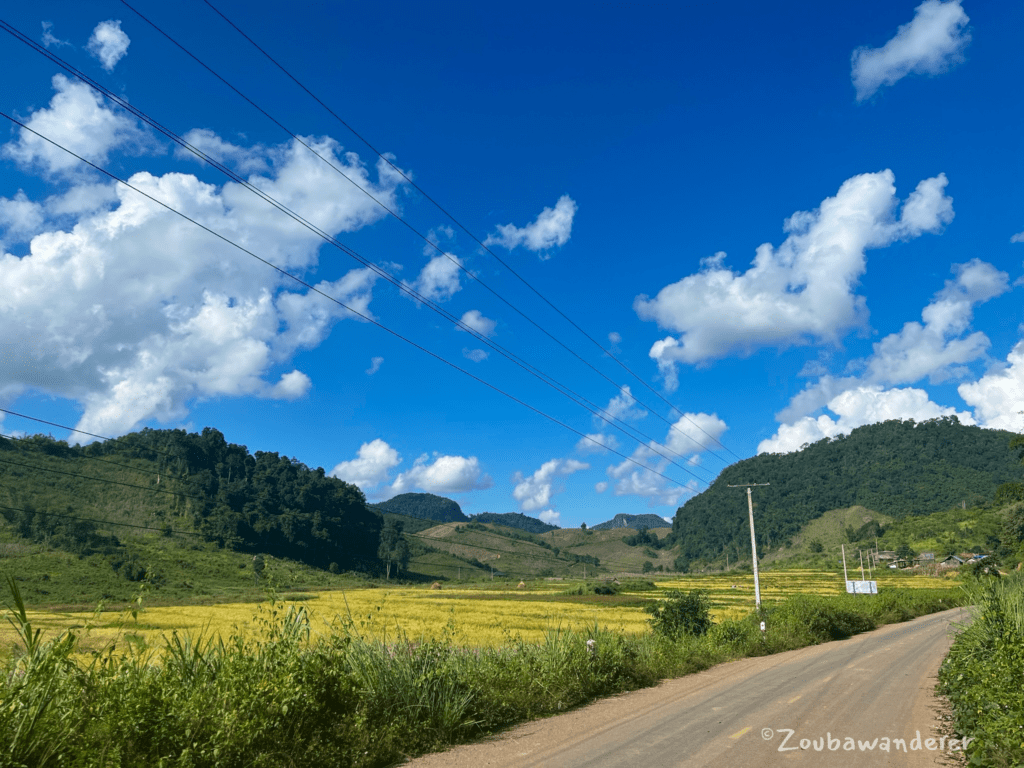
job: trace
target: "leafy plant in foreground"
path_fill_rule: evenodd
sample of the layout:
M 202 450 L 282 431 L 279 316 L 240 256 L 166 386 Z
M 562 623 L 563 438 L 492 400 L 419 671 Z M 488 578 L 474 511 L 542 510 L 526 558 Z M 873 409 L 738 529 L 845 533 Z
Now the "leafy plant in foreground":
M 644 610 L 653 615 L 649 622 L 656 633 L 673 639 L 683 635 L 700 636 L 706 634 L 713 624 L 710 613 L 712 601 L 705 590 L 692 590 L 687 595 L 675 589 L 668 593 L 668 598 L 658 604 L 649 604 Z

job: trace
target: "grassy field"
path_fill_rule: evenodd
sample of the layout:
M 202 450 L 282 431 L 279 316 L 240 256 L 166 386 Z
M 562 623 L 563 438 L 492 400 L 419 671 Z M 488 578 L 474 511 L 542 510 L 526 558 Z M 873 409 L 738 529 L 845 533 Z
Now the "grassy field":
M 516 581 L 489 581 L 466 586 L 373 588 L 280 593 L 281 601 L 306 606 L 313 635 L 330 635 L 340 622 L 350 621 L 357 631 L 368 638 L 388 640 L 403 635 L 411 638 L 436 639 L 445 636 L 456 645 L 467 647 L 496 647 L 514 639 L 538 643 L 552 630 L 582 630 L 593 627 L 629 634 L 641 634 L 650 630 L 643 606 L 673 590 L 703 589 L 710 595 L 715 620 L 737 619 L 750 612 L 754 604 L 753 576 L 749 574 L 723 574 L 659 579 L 650 586 L 639 583 L 618 595 L 569 594 L 585 584 L 581 581 L 538 579 L 519 587 Z M 50 636 L 70 627 L 82 632 L 82 649 L 96 651 L 113 641 L 161 647 L 161 637 L 174 632 L 227 636 L 237 632 L 248 633 L 259 626 L 259 619 L 270 619 L 266 603 L 242 602 L 206 605 L 148 606 L 145 594 L 134 616 L 127 611 L 29 611 L 33 624 Z M 844 592 L 841 575 L 824 571 L 788 570 L 761 574 L 762 602 L 777 602 L 797 594 L 838 595 Z M 885 573 L 878 578 L 880 592 L 892 587 L 909 588 L 949 587 L 950 579 Z M 6 655 L 16 638 L 11 627 L 0 628 L 0 647 Z
M 936 580 L 921 578 L 892 579 L 877 596 L 836 595 L 838 576 L 825 572 L 772 573 L 765 582 L 764 633 L 754 614 L 708 626 L 706 604 L 697 607 L 700 628 L 681 632 L 663 621 L 654 632 L 643 623 L 640 606 L 678 593 L 675 589 L 706 588 L 719 611 L 741 610 L 750 583 L 721 576 L 632 584 L 633 592 L 605 595 L 610 583 L 537 581 L 529 586 L 494 582 L 461 589 L 369 589 L 280 595 L 284 601 L 208 606 L 142 606 L 134 615 L 28 614 L 14 579 L 6 582 L 14 608 L 8 616 L 17 635 L 5 638 L 17 651 L 0 663 L 0 750 L 3 765 L 64 765 L 126 768 L 137 765 L 170 765 L 191 767 L 333 765 L 385 768 L 411 756 L 484 736 L 525 720 L 565 711 L 599 697 L 634 690 L 736 658 L 774 653 L 840 638 L 960 603 L 958 589 L 928 589 Z M 662 619 L 694 602 L 686 596 L 665 603 Z M 56 630 L 78 623 L 75 634 L 58 634 Z

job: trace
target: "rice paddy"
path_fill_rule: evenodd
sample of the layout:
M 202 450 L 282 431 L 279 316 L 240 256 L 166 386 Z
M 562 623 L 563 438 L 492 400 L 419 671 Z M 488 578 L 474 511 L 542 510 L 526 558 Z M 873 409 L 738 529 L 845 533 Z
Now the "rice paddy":
M 388 640 L 404 636 L 413 640 L 445 638 L 452 644 L 465 647 L 497 647 L 517 638 L 529 642 L 541 641 L 552 630 L 600 628 L 630 635 L 649 632 L 648 616 L 642 606 L 670 590 L 705 589 L 711 598 L 715 620 L 739 618 L 754 607 L 753 575 L 722 574 L 659 579 L 653 588 L 646 586 L 617 595 L 567 595 L 579 582 L 540 579 L 520 587 L 514 582 L 464 586 L 379 588 L 284 594 L 279 600 L 306 606 L 313 636 L 336 631 L 343 622 L 365 637 Z M 242 603 L 201 606 L 143 606 L 135 613 L 106 611 L 93 613 L 29 611 L 33 624 L 51 637 L 71 627 L 81 636 L 83 650 L 98 650 L 114 641 L 162 648 L 162 636 L 179 633 L 227 636 L 259 632 L 260 619 L 270 620 L 275 607 L 268 602 L 260 604 Z M 830 595 L 845 592 L 841 574 L 804 570 L 762 572 L 760 579 L 762 602 L 780 601 L 794 594 Z M 948 578 L 884 573 L 876 575 L 881 592 L 888 587 L 917 588 L 950 586 Z M 4 627 L 0 629 L 0 645 L 5 655 L 16 641 L 12 629 Z

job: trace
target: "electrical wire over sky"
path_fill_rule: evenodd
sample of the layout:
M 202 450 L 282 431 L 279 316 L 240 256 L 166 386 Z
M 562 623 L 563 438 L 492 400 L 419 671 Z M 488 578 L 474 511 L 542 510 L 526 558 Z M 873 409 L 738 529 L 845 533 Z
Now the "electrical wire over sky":
M 1009 187 L 991 187 L 1017 137 L 988 105 L 1003 103 L 990 53 L 1011 51 L 1006 32 L 1020 13 L 998 8 L 1000 25 L 975 14 L 971 34 L 952 41 L 971 53 L 922 78 L 916 69 L 870 84 L 856 65 L 900 48 L 902 31 L 928 23 L 911 8 L 882 23 L 872 11 L 829 11 L 836 25 L 813 22 L 786 6 L 760 18 L 756 36 L 712 4 L 665 16 L 688 24 L 733 63 L 728 75 L 694 50 L 680 49 L 665 26 L 603 8 L 578 19 L 559 7 L 523 7 L 514 19 L 405 5 L 383 28 L 372 9 L 308 7 L 296 15 L 271 4 L 208 0 L 181 9 L 135 0 L 76 5 L 43 0 L 4 11 L 0 59 L 9 75 L 3 112 L 19 121 L 0 142 L 0 324 L 2 433 L 22 413 L 98 435 L 120 435 L 141 427 L 213 425 L 237 442 L 306 458 L 380 499 L 416 490 L 457 498 L 468 512 L 518 510 L 561 525 L 594 524 L 645 504 L 664 518 L 738 456 L 785 452 L 886 419 L 956 418 L 984 428 L 1018 428 L 1020 407 L 1006 409 L 1024 366 L 1015 314 L 1021 226 Z M 962 136 L 981 136 L 966 116 L 981 114 L 991 128 L 972 163 L 962 161 Z M 796 27 L 809 46 L 786 57 L 765 42 Z M 119 183 L 117 177 L 208 228 L 205 232 Z M 780 72 L 800 84 L 776 101 Z M 238 259 L 229 240 L 264 260 Z M 780 130 L 752 130 L 751 113 Z M 961 253 L 965 240 L 979 244 L 978 259 Z M 58 144 L 112 175 L 73 160 Z M 523 403 L 551 418 L 523 417 Z M 420 348 L 448 362 L 435 367 Z
M 105 169 L 74 153 L 5 113 L 0 111 L 0 117 L 4 118 L 73 156 L 83 163 L 207 232 L 217 238 L 278 272 L 285 277 L 328 300 L 442 363 L 462 373 L 477 382 L 557 425 L 643 469 L 682 487 L 687 487 L 659 471 L 609 446 L 601 444 L 592 437 L 501 389 L 406 337 L 373 318 L 362 313 L 309 283 L 256 254 L 172 207 Z

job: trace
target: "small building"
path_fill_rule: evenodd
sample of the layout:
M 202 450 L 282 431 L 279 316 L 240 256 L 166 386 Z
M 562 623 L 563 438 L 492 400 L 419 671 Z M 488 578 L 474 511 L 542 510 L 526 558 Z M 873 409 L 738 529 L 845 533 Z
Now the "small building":
M 932 552 L 923 552 L 919 554 L 918 559 L 920 560 L 933 561 L 935 558 L 935 554 Z
M 938 564 L 938 567 L 946 569 L 953 568 L 957 568 L 962 565 L 965 561 L 961 558 L 955 555 L 950 555 Z
M 893 551 L 879 551 L 877 554 L 877 559 L 881 561 L 893 561 L 897 559 L 897 554 Z

